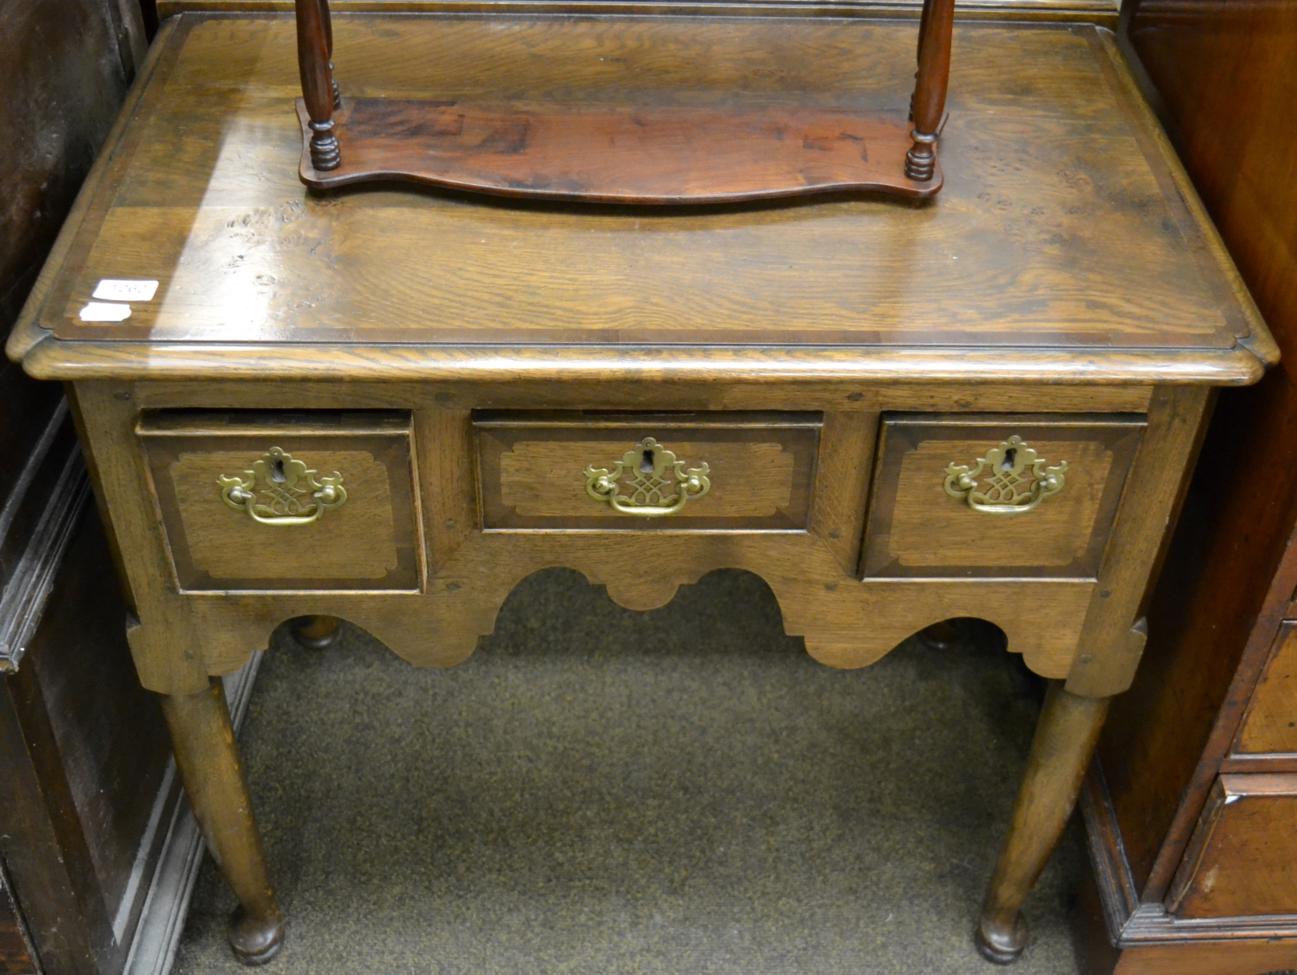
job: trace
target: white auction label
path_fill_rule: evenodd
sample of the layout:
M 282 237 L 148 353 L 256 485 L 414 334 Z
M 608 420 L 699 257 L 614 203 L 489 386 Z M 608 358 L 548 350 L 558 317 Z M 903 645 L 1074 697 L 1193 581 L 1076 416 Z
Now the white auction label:
M 155 280 L 131 279 L 101 279 L 92 294 L 92 298 L 104 301 L 147 302 L 154 298 L 159 282 Z
M 117 323 L 125 320 L 131 316 L 131 309 L 130 305 L 98 301 L 90 301 L 80 311 L 79 316 L 82 322 L 101 323 Z

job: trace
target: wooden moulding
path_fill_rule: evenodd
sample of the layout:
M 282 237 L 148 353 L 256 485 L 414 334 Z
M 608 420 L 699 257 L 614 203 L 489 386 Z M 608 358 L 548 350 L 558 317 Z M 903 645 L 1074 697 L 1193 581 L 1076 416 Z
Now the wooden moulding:
M 296 0 L 297 46 L 303 97 L 297 104 L 304 139 L 299 176 L 310 189 L 325 190 L 372 181 L 402 181 L 508 197 L 615 204 L 670 205 L 730 203 L 846 192 L 870 192 L 919 200 L 934 195 L 943 185 L 936 150 L 946 102 L 954 0 L 925 0 L 919 28 L 916 81 L 906 118 L 900 92 L 895 113 L 869 114 L 816 105 L 742 105 L 731 92 L 716 92 L 700 103 L 674 103 L 669 93 L 655 93 L 659 103 L 632 97 L 618 102 L 467 100 L 437 96 L 344 98 L 334 74 L 332 28 L 328 0 Z

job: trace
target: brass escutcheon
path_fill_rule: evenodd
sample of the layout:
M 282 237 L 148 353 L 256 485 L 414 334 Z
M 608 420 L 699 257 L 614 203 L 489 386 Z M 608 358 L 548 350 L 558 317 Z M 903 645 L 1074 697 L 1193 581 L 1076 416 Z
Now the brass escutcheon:
M 684 461 L 678 460 L 675 453 L 665 448 L 654 437 L 645 437 L 610 468 L 597 468 L 592 465 L 585 469 L 586 491 L 593 500 L 605 503 L 620 513 L 651 517 L 667 516 L 679 512 L 690 499 L 703 497 L 710 490 L 709 467 L 707 462 L 686 470 Z
M 273 447 L 240 476 L 222 475 L 218 477 L 223 502 L 232 509 L 245 513 L 257 523 L 280 526 L 298 526 L 314 523 L 326 509 L 339 507 L 347 500 L 347 492 L 342 483 L 342 475 L 335 471 L 332 475 L 318 476 L 317 472 L 278 447 Z
M 1044 499 L 1063 490 L 1068 463 L 1064 461 L 1052 466 L 1016 434 L 990 450 L 972 466 L 951 463 L 946 467 L 945 492 L 952 497 L 965 501 L 972 510 L 990 514 L 1009 515 L 1029 512 Z

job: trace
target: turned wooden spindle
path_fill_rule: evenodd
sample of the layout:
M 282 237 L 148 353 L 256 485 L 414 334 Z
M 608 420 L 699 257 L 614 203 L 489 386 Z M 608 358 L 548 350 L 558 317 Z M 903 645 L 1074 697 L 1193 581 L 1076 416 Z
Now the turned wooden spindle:
M 329 18 L 326 0 L 295 0 L 299 68 L 305 105 L 309 118 L 311 164 L 318 171 L 337 169 L 341 158 L 339 142 L 334 131 L 333 111 L 335 100 L 329 54 Z
M 335 65 L 333 60 L 334 42 L 330 9 L 328 0 L 320 0 L 320 7 L 325 37 L 326 53 L 334 110 L 341 107 L 340 87 L 336 77 Z
M 933 178 L 936 161 L 936 146 L 944 110 L 949 76 L 954 0 L 925 0 L 920 25 L 916 85 L 911 104 L 912 136 L 913 143 L 906 156 L 906 176 L 916 181 L 925 182 Z
M 923 40 L 932 0 L 925 0 L 921 10 L 916 57 L 916 67 L 914 75 L 915 89 L 917 90 L 920 74 L 920 70 L 923 60 Z M 911 91 L 908 119 L 913 123 L 915 107 L 915 90 Z

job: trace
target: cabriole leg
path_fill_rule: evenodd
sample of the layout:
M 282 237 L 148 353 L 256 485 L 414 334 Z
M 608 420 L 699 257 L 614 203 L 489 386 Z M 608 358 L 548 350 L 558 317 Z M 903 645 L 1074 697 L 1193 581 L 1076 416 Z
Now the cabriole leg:
M 207 690 L 191 695 L 161 695 L 162 708 L 170 729 L 179 772 L 194 812 L 211 853 L 240 902 L 229 928 L 229 941 L 238 959 L 249 966 L 269 961 L 282 945 L 283 921 L 270 884 L 260 838 L 255 822 L 221 681 L 216 678 Z
M 1035 733 L 1027 766 L 1015 806 L 1010 829 L 989 886 L 976 935 L 977 948 L 988 960 L 1003 964 L 1015 960 L 1026 945 L 1027 928 L 1020 909 L 1058 842 L 1075 803 L 1108 709 L 1109 698 L 1086 698 L 1070 693 L 1058 682 L 1051 684 Z

